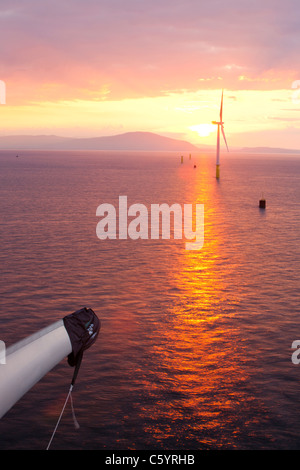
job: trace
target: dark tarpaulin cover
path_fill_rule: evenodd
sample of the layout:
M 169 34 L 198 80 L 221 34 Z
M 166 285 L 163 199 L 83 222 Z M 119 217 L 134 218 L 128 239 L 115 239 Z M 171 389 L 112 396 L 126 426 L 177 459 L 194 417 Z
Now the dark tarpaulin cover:
M 98 335 L 101 325 L 100 321 L 93 310 L 90 308 L 84 307 L 63 318 L 64 325 L 70 338 L 72 350 L 68 357 L 68 362 L 71 367 L 75 366 L 81 354 L 94 343 Z

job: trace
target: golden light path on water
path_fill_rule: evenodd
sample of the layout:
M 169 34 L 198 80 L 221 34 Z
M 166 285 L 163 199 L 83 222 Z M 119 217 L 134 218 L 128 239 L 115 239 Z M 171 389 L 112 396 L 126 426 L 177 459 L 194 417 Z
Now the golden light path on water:
M 234 259 L 229 262 L 226 252 L 226 236 L 219 200 L 219 191 L 218 182 L 212 179 L 209 173 L 211 169 L 208 161 L 204 159 L 198 176 L 191 178 L 190 168 L 181 169 L 181 178 L 186 178 L 188 191 L 185 199 L 205 206 L 205 239 L 203 248 L 199 251 L 181 249 L 173 259 L 173 265 L 169 272 L 174 277 L 170 280 L 177 290 L 177 298 L 169 312 L 170 321 L 162 331 L 163 341 L 153 346 L 153 354 L 156 358 L 158 365 L 156 372 L 160 378 L 155 385 L 151 384 L 153 394 L 161 394 L 161 399 L 157 403 L 152 424 L 148 425 L 147 432 L 154 434 L 157 442 L 167 443 L 168 439 L 177 435 L 178 443 L 183 439 L 190 439 L 191 443 L 204 448 L 227 446 L 234 446 L 234 442 L 245 423 L 241 423 L 238 418 L 239 408 L 251 400 L 244 391 L 247 379 L 241 360 L 243 346 L 238 322 L 235 318 L 239 303 L 238 293 L 230 285 L 238 282 L 232 278 L 238 276 Z M 143 410 L 148 415 L 150 410 Z

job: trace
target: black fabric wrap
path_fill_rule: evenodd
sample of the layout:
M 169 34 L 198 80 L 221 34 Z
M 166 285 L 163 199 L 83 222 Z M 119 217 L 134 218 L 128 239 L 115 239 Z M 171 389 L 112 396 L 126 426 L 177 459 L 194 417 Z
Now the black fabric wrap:
M 63 321 L 71 342 L 72 348 L 72 352 L 68 356 L 68 362 L 71 367 L 75 366 L 82 353 L 94 343 L 99 333 L 101 325 L 100 321 L 93 310 L 90 308 L 84 307 L 71 314 L 64 317 Z

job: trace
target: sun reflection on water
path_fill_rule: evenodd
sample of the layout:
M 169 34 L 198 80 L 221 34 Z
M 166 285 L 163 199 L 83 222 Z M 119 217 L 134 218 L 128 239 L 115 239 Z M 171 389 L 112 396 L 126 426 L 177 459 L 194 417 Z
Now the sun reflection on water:
M 151 387 L 151 392 L 157 403 L 155 411 L 146 431 L 155 434 L 157 440 L 166 444 L 169 438 L 176 436 L 178 440 L 202 443 L 202 448 L 232 445 L 242 425 L 238 418 L 238 410 L 245 399 L 244 388 L 246 381 L 246 376 L 239 359 L 240 349 L 240 333 L 235 317 L 239 301 L 237 296 L 227 288 L 230 282 L 231 268 L 227 264 L 222 252 L 225 243 L 222 225 L 222 215 L 218 202 L 219 195 L 217 183 L 208 177 L 209 168 L 208 164 L 201 169 L 201 173 L 192 178 L 190 170 L 183 170 L 181 177 L 188 179 L 188 197 L 195 202 L 205 206 L 205 239 L 203 248 L 199 251 L 181 250 L 174 259 L 174 265 L 170 272 L 173 276 L 172 280 L 176 287 L 175 301 L 170 305 L 168 321 L 162 333 L 163 339 L 153 347 L 153 353 L 156 358 L 158 379 Z M 230 428 L 229 433 L 222 433 L 223 428 Z M 220 442 L 215 442 L 215 436 L 219 436 Z M 157 427 L 157 422 L 166 424 Z M 220 434 L 215 432 L 220 427 Z

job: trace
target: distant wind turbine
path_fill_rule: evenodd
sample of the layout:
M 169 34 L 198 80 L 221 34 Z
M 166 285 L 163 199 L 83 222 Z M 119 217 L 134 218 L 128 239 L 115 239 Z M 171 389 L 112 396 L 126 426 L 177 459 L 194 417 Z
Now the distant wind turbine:
M 220 110 L 220 120 L 219 122 L 215 121 L 212 121 L 212 124 L 214 124 L 218 126 L 217 135 L 217 141 L 216 162 L 216 178 L 219 179 L 220 175 L 220 128 L 227 148 L 227 151 L 229 151 L 226 139 L 223 124 L 225 123 L 222 121 L 223 109 L 223 89 L 222 92 L 221 103 Z

